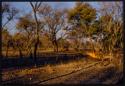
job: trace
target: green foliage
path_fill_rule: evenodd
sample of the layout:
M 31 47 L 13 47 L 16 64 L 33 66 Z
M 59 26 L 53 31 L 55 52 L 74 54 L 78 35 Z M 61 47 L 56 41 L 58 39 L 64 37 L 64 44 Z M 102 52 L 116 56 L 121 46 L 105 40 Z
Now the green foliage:
M 86 36 L 89 36 L 95 32 L 97 28 L 95 27 L 97 27 L 95 23 L 95 26 L 94 23 L 92 27 L 91 25 L 92 23 L 96 18 L 96 10 L 93 8 L 87 3 L 84 3 L 80 2 L 75 4 L 77 5 L 72 9 L 68 11 L 68 17 L 69 23 L 70 23 L 74 26 L 72 27 L 73 29 L 70 34 L 71 36 L 75 35 L 73 36 L 77 35 L 77 37 L 83 37 L 83 33 L 85 37 Z
M 82 23 L 84 23 L 88 24 L 92 22 L 92 19 L 93 21 L 96 17 L 96 10 L 89 5 L 90 4 L 84 3 L 76 3 L 76 6 L 68 12 L 68 18 L 69 22 L 74 23 L 74 21 L 78 21 L 76 22 L 80 25 L 82 25 Z

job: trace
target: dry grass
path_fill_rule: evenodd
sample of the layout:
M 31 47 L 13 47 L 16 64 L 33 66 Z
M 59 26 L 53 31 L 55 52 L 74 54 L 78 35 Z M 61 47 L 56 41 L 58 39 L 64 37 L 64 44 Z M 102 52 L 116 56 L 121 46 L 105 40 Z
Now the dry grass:
M 19 51 L 18 50 L 14 50 L 11 48 L 9 49 L 8 50 L 8 58 L 13 57 L 11 58 L 15 57 L 19 57 Z M 54 53 L 53 48 L 41 49 L 42 48 L 38 49 L 37 53 L 39 54 L 40 53 Z M 23 56 L 28 56 L 28 51 L 27 50 L 23 51 L 25 50 L 22 51 Z M 66 51 L 66 53 L 76 53 L 76 51 L 73 51 L 71 48 L 70 51 Z M 5 56 L 6 56 L 6 50 L 2 50 L 2 55 Z M 60 53 L 65 53 L 65 51 L 64 51 L 60 48 L 58 49 Z

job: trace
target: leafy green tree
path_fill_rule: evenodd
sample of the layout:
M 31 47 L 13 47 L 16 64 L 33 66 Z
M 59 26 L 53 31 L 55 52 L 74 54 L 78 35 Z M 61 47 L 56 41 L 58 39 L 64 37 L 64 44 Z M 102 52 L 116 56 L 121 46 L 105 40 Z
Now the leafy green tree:
M 76 4 L 74 8 L 69 10 L 68 13 L 68 19 L 69 23 L 72 25 L 72 28 L 70 36 L 73 36 L 74 34 L 75 39 L 77 39 L 76 41 L 80 43 L 81 45 L 82 43 L 80 42 L 81 38 L 86 37 L 91 37 L 92 32 L 93 33 L 91 29 L 90 31 L 90 27 L 89 27 L 96 18 L 96 11 L 95 9 L 91 7 L 92 6 L 87 3 L 79 2 L 77 3 Z M 79 45 L 79 43 L 77 47 L 78 49 Z
M 83 24 L 88 25 L 95 19 L 96 19 L 96 10 L 89 5 L 88 3 L 87 3 L 80 2 L 76 3 L 76 5 L 73 9 L 69 10 L 68 14 L 68 18 L 69 22 L 73 23 L 73 24 L 82 26 Z

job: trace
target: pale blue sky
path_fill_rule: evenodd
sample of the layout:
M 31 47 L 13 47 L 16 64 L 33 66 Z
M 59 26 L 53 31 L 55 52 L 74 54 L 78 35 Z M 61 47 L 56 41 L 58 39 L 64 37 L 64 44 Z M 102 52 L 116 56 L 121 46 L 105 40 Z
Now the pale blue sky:
M 57 8 L 55 7 L 62 8 L 72 8 L 75 4 L 75 2 L 45 2 L 47 3 L 51 5 L 51 6 Z M 27 13 L 31 11 L 31 7 L 29 3 L 30 2 L 13 2 L 14 3 L 12 3 L 14 7 L 15 5 L 15 7 L 24 11 Z
M 21 13 L 21 15 L 25 15 L 23 14 L 27 13 L 31 12 L 31 7 L 29 3 L 30 2 L 11 2 L 12 6 L 13 6 L 19 9 Z M 75 2 L 46 2 L 49 4 L 53 7 L 56 8 L 56 7 L 59 8 L 71 8 L 75 6 Z M 13 34 L 15 31 L 16 33 L 15 26 L 16 20 L 13 21 L 8 24 L 8 26 L 11 34 Z M 98 7 L 99 9 L 99 6 L 97 2 L 89 2 L 93 7 L 97 9 Z M 3 23 L 5 20 L 4 18 Z
M 51 5 L 53 7 L 66 8 L 71 8 L 75 6 L 75 2 L 45 2 Z M 26 12 L 32 11 L 31 10 L 31 6 L 30 8 L 29 2 L 15 2 L 11 3 L 14 4 L 12 5 L 19 9 L 24 10 Z M 94 8 L 98 8 L 99 6 L 97 2 L 89 2 Z

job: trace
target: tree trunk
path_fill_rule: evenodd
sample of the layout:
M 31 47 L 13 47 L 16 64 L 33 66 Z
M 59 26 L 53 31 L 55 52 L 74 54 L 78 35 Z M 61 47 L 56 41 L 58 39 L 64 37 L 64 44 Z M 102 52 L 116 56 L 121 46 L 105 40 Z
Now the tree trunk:
M 29 51 L 31 52 L 29 52 L 31 60 L 33 58 L 32 54 L 32 50 L 31 47 Z
M 91 40 L 91 44 L 94 55 L 96 51 L 95 50 L 95 45 L 92 41 L 92 38 Z
M 55 53 L 56 52 L 56 48 L 54 43 L 53 45 L 53 49 Z
M 94 44 L 92 44 L 94 53 L 96 53 L 95 49 Z
M 36 54 L 37 56 L 37 52 L 39 41 L 39 31 L 38 33 L 39 29 L 39 24 L 37 18 L 37 13 L 38 9 L 41 4 L 40 2 L 38 6 L 37 3 L 34 5 L 30 2 L 30 4 L 34 13 L 34 15 L 36 26 L 36 36 L 37 36 L 35 40 L 36 40 L 34 47 L 34 54 L 35 66 L 36 66 L 37 61 Z
M 23 57 L 23 55 L 21 49 L 19 47 L 19 54 L 21 60 Z
M 39 41 L 39 37 L 37 35 L 37 39 L 34 46 L 34 56 L 35 66 L 37 63 L 37 55 L 36 57 L 37 53 L 38 45 Z
M 8 57 L 8 54 L 9 42 L 7 42 L 6 53 L 6 57 Z
M 56 51 L 55 44 L 54 40 L 51 41 L 53 46 L 53 51 L 55 52 Z
M 54 52 L 58 52 L 58 45 L 57 41 L 53 40 L 55 41 L 52 41 L 52 43 L 54 48 Z
M 58 51 L 58 45 L 57 41 L 55 41 L 56 51 L 57 53 Z

